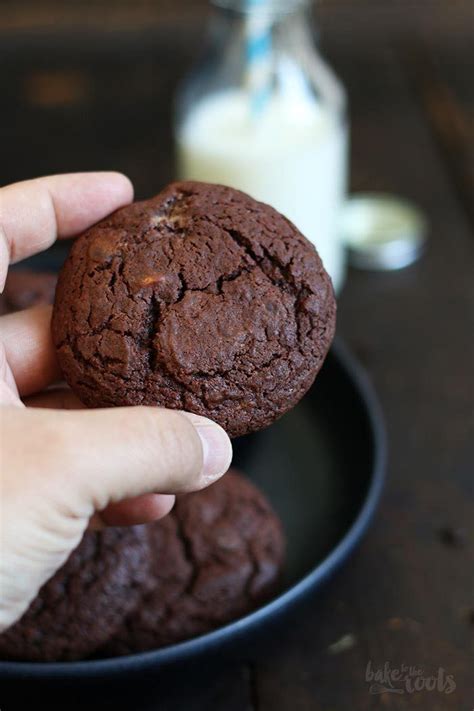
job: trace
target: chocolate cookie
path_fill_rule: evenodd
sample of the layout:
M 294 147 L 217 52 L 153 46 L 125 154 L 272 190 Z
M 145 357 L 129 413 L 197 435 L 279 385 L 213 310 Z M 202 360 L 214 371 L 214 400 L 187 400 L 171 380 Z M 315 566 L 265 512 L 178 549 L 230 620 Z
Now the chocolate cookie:
M 198 635 L 213 629 L 252 610 L 268 598 L 276 589 L 284 555 L 284 537 L 280 521 L 261 492 L 245 478 L 230 472 L 215 484 L 203 491 L 179 497 L 174 510 L 163 520 L 149 526 L 154 591 L 144 595 L 136 610 L 130 614 L 118 632 L 100 652 L 104 655 L 124 654 L 156 648 Z
M 111 636 L 121 624 L 124 618 L 136 605 L 150 581 L 149 564 L 150 554 L 145 526 L 129 528 L 110 528 L 100 532 L 87 532 L 82 541 L 62 568 L 46 583 L 21 619 L 0 636 L 0 658 L 39 661 L 70 660 L 82 658 L 91 654 Z
M 7 277 L 3 294 L 0 297 L 0 313 L 8 313 L 28 308 L 34 306 L 53 303 L 57 279 L 57 275 L 49 272 L 38 272 L 27 269 L 19 269 L 17 270 L 10 270 Z
M 87 406 L 157 405 L 188 410 L 215 419 L 233 437 L 265 427 L 295 405 L 310 387 L 327 353 L 335 328 L 335 302 L 331 283 L 314 248 L 292 224 L 275 210 L 232 188 L 195 182 L 174 183 L 151 200 L 124 207 L 83 234 L 76 241 L 60 275 L 53 315 L 53 337 L 66 381 Z

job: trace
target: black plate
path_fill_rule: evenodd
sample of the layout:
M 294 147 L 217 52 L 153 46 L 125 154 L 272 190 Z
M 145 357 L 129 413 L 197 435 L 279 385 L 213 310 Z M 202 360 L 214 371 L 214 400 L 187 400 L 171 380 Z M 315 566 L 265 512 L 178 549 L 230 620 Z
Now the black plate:
M 282 593 L 257 611 L 206 635 L 155 651 L 112 659 L 57 663 L 0 662 L 0 679 L 16 682 L 26 678 L 44 682 L 80 682 L 82 689 L 84 683 L 129 677 L 135 674 L 154 676 L 160 671 L 179 667 L 186 662 L 194 663 L 217 651 L 224 658 L 243 645 L 247 655 L 256 638 L 255 631 L 275 619 L 310 592 L 314 592 L 346 559 L 365 531 L 378 501 L 384 476 L 385 454 L 385 434 L 379 406 L 365 374 L 341 343 L 335 343 L 314 386 L 296 408 L 267 430 L 236 441 L 234 463 L 262 488 L 283 520 L 288 542 L 286 574 Z

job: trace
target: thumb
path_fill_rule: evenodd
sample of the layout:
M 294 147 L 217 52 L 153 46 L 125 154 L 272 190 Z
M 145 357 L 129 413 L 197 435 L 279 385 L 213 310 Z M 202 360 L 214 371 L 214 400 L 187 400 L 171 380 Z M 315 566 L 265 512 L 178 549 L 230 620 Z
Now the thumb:
M 215 481 L 229 468 L 232 455 L 230 440 L 222 428 L 206 418 L 184 412 L 147 407 L 134 407 L 78 411 L 26 410 L 39 422 L 30 424 L 29 430 L 48 443 L 48 456 L 50 469 L 60 469 L 59 475 L 65 477 L 66 471 L 69 493 L 77 492 L 76 502 L 79 508 L 73 514 L 81 517 L 88 516 L 114 502 L 148 493 L 180 493 L 198 490 Z

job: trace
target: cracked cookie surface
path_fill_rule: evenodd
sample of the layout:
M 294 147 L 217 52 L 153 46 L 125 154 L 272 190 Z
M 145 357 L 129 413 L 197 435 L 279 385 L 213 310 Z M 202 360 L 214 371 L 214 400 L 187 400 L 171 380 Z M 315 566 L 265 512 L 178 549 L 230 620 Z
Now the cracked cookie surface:
M 280 213 L 234 189 L 194 182 L 173 183 L 153 199 L 120 209 L 77 239 L 60 275 L 53 314 L 53 336 L 64 377 L 87 406 L 154 405 L 183 409 L 215 419 L 233 437 L 263 428 L 293 407 L 310 387 L 329 348 L 335 329 L 335 302 L 331 283 L 313 246 Z
M 146 594 L 115 635 L 100 652 L 102 656 L 132 653 L 160 647 L 207 632 L 252 610 L 271 596 L 276 590 L 284 556 L 284 536 L 280 521 L 261 492 L 249 481 L 235 472 L 231 471 L 216 483 L 202 491 L 178 497 L 175 508 L 166 518 L 147 527 L 149 532 L 154 589 Z
M 124 618 L 137 604 L 150 582 L 150 554 L 148 536 L 144 525 L 125 528 L 109 528 L 99 532 L 86 532 L 80 544 L 73 552 L 67 561 L 43 587 L 20 620 L 0 635 L 0 658 L 36 661 L 55 661 L 81 659 L 91 654 L 117 631 Z

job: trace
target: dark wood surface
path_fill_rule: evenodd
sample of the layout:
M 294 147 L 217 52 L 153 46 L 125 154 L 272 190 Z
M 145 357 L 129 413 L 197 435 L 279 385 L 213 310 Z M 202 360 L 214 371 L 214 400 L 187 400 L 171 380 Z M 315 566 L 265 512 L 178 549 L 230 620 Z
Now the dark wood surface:
M 473 402 L 474 324 L 473 97 L 472 4 L 462 2 L 324 2 L 320 12 L 323 50 L 349 89 L 352 127 L 352 190 L 385 190 L 413 199 L 427 214 L 430 224 L 428 252 L 418 264 L 394 274 L 351 272 L 339 306 L 339 331 L 360 358 L 373 379 L 386 416 L 390 447 L 387 485 L 376 519 L 356 554 L 319 597 L 291 617 L 272 642 L 250 662 L 228 667 L 200 684 L 182 682 L 175 689 L 148 699 L 146 708 L 272 711 L 343 711 L 365 709 L 473 710 L 474 706 L 474 553 Z M 165 3 L 148 24 L 139 20 L 127 31 L 116 26 L 105 32 L 98 22 L 79 33 L 28 30 L 29 3 L 23 3 L 24 15 L 9 16 L 0 38 L 0 67 L 2 151 L 0 182 L 5 183 L 43 173 L 111 167 L 125 171 L 134 180 L 139 197 L 153 193 L 173 174 L 169 102 L 177 81 L 199 44 L 203 3 L 186 2 L 181 19 L 174 3 Z M 455 679 L 456 691 L 371 695 L 365 676 L 369 659 L 373 667 L 410 665 L 423 668 L 425 675 L 437 674 L 440 666 Z M 346 637 L 346 648 L 333 644 Z

